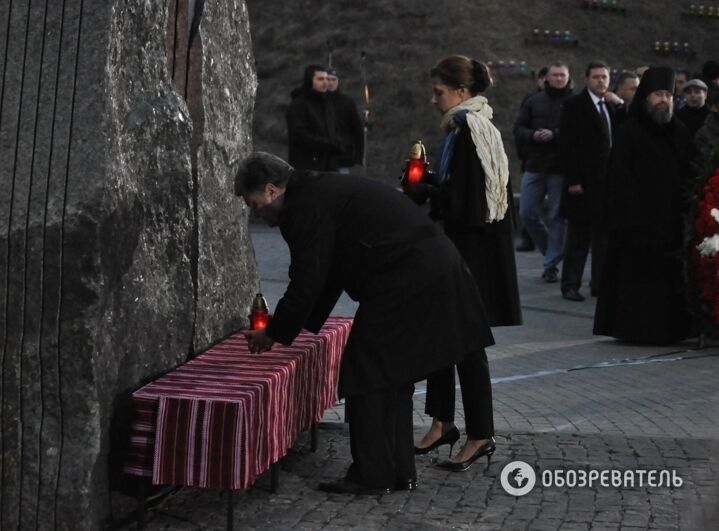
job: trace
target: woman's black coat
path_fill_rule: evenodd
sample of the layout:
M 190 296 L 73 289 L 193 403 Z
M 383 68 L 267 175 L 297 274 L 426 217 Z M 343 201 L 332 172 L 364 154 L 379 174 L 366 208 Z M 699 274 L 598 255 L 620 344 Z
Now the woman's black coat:
M 460 127 L 455 142 L 449 180 L 438 189 L 439 198 L 435 196 L 435 205 L 440 202 L 445 232 L 455 245 L 471 270 L 481 295 L 491 326 L 509 326 L 522 324 L 522 320 L 513 243 L 513 208 L 511 184 L 508 185 L 509 208 L 503 220 L 490 223 L 485 222 L 487 207 L 485 188 L 485 174 L 475 148 L 469 128 L 465 123 Z

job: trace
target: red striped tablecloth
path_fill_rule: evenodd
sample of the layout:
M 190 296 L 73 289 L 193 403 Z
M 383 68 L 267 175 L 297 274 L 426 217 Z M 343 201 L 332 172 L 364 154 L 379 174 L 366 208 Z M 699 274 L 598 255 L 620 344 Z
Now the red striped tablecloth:
M 263 354 L 249 354 L 244 336 L 238 333 L 219 343 L 192 360 L 133 393 L 133 399 L 136 415 L 132 430 L 130 448 L 124 470 L 131 475 L 151 477 L 153 484 L 163 484 L 219 488 L 243 489 L 252 485 L 257 477 L 285 455 L 300 433 L 320 421 L 325 410 L 336 402 L 340 359 L 353 321 L 347 318 L 330 318 L 318 335 L 303 331 L 288 348 L 280 345 Z

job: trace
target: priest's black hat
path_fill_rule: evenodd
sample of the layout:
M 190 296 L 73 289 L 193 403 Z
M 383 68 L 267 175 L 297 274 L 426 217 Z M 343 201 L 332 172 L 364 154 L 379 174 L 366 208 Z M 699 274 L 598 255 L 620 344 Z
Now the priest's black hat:
M 675 73 L 672 68 L 665 66 L 651 67 L 645 71 L 641 78 L 639 86 L 635 98 L 644 99 L 650 94 L 655 91 L 661 90 L 665 90 L 673 94 L 675 86 Z

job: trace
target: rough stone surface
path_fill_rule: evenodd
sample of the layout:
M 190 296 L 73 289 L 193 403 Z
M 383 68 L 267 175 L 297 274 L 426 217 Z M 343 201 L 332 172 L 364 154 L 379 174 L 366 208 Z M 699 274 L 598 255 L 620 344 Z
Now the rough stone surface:
M 206 2 L 199 26 L 202 54 L 202 113 L 204 118 L 201 144 L 197 149 L 198 243 L 199 247 L 196 328 L 194 338 L 196 351 L 202 350 L 218 338 L 228 335 L 242 324 L 247 324 L 248 305 L 243 305 L 259 290 L 259 282 L 237 282 L 237 278 L 256 266 L 247 226 L 247 212 L 237 207 L 242 201 L 233 195 L 234 171 L 237 162 L 250 153 L 252 140 L 252 114 L 256 83 L 247 11 L 244 2 L 239 0 L 229 0 L 225 2 Z
M 247 213 L 231 191 L 232 166 L 250 149 L 251 110 L 255 87 L 246 11 L 242 1 L 209 2 L 187 1 L 47 2 L 20 0 L 0 4 L 0 187 L 0 360 L 2 377 L 0 387 L 0 528 L 98 529 L 107 516 L 110 482 L 117 476 L 129 420 L 129 395 L 135 388 L 245 323 L 250 297 L 258 285 L 254 255 L 247 233 Z M 167 30 L 173 30 L 172 47 L 168 49 Z M 181 19 L 187 31 L 175 31 Z M 178 71 L 186 75 L 178 85 Z

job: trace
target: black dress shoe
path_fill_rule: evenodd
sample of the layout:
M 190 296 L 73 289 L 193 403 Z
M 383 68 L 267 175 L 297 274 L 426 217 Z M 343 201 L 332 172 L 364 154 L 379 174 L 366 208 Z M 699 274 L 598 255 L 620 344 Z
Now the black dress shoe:
M 563 293 L 563 297 L 568 300 L 580 302 L 585 300 L 585 297 L 579 293 L 576 289 L 569 289 L 564 292 Z
M 532 251 L 536 248 L 535 247 L 534 243 L 530 240 L 522 239 L 519 244 L 515 247 L 515 250 L 519 252 L 527 252 Z
M 319 484 L 317 489 L 324 492 L 340 494 L 367 495 L 377 495 L 390 494 L 392 489 L 386 488 L 375 488 L 367 487 L 349 479 L 345 478 L 341 478 L 331 482 L 324 482 Z
M 496 445 L 494 439 L 490 438 L 488 442 L 479 447 L 469 459 L 460 462 L 446 461 L 437 464 L 436 467 L 441 469 L 460 472 L 468 470 L 476 460 L 485 455 L 487 456 L 487 469 L 489 468 L 491 456 L 492 456 L 496 449 Z
M 554 267 L 550 267 L 545 269 L 542 275 L 542 279 L 548 283 L 554 283 L 558 282 L 558 268 Z
M 451 456 L 451 449 L 460 437 L 459 430 L 455 427 L 453 427 L 433 443 L 426 447 L 414 447 L 414 451 L 415 455 L 423 455 L 443 445 L 448 444 L 451 446 L 450 451 Z

